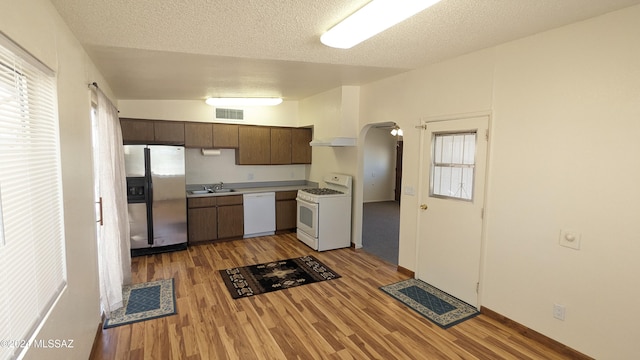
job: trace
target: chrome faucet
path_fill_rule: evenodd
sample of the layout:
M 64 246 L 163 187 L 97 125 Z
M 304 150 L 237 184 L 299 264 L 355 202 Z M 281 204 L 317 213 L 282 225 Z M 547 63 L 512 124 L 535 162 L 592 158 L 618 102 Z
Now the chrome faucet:
M 218 190 L 222 190 L 223 188 L 223 182 L 218 183 L 220 184 L 214 184 L 213 187 L 214 191 Z

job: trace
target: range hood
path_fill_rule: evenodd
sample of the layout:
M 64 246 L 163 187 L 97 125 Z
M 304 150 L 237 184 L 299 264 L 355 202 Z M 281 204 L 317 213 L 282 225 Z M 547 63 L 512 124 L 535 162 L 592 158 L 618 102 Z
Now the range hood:
M 336 137 L 322 140 L 318 139 L 315 139 L 310 142 L 310 146 L 314 146 L 337 147 L 341 147 L 356 146 L 356 138 L 344 137 Z

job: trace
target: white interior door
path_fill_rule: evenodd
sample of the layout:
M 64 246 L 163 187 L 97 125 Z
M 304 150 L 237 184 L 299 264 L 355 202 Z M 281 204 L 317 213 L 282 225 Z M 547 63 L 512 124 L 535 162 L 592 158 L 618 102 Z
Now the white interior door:
M 420 224 L 417 257 L 417 277 L 422 280 L 474 306 L 478 306 L 477 286 L 479 279 L 481 251 L 482 225 L 487 146 L 488 116 L 426 123 L 423 139 L 423 158 L 421 166 L 422 183 L 419 216 Z

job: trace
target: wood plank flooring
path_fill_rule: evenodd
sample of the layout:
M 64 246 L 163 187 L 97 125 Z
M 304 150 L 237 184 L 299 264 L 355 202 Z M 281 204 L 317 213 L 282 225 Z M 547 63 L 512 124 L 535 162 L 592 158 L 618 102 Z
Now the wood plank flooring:
M 407 275 L 399 274 L 394 266 L 360 250 L 343 249 L 317 253 L 300 243 L 293 233 L 195 246 L 185 251 L 133 258 L 133 283 L 175 278 L 177 315 L 103 330 L 99 333 L 91 359 L 180 359 L 197 360 L 220 359 L 513 359 L 568 359 L 542 344 L 522 336 L 515 331 L 486 316 L 481 315 L 446 330 L 441 329 L 381 291 L 378 287 L 406 279 Z M 343 277 L 337 279 L 235 300 L 231 298 L 217 270 L 302 256 L 312 254 Z

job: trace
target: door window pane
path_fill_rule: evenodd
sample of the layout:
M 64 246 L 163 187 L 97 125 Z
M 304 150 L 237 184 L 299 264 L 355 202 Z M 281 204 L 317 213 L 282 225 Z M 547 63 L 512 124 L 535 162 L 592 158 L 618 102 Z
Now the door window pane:
M 430 196 L 452 198 L 473 201 L 474 167 L 475 169 L 476 133 L 464 132 L 466 133 L 455 133 L 435 134 L 433 141 L 431 175 L 431 185 Z

